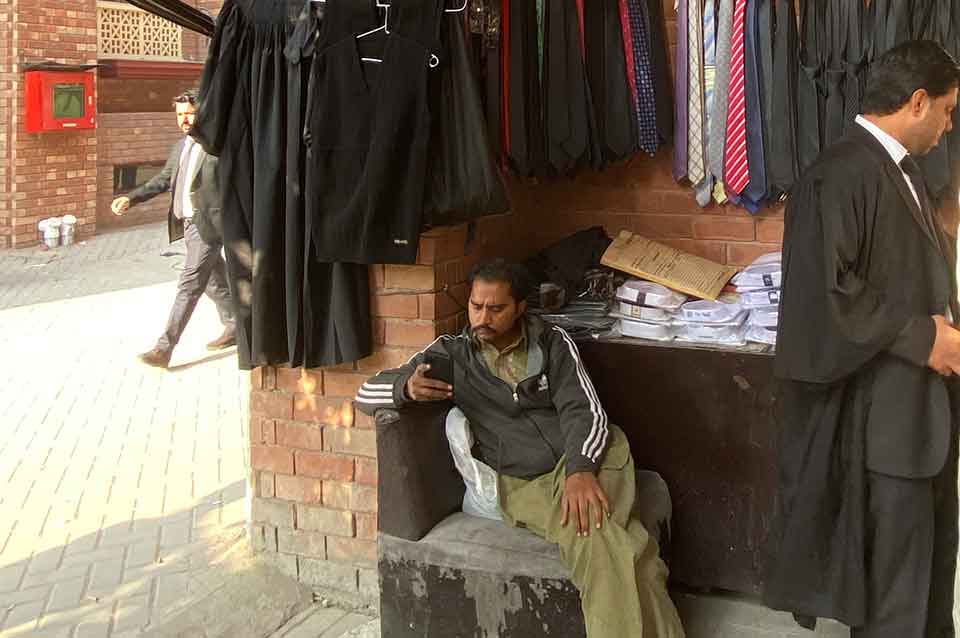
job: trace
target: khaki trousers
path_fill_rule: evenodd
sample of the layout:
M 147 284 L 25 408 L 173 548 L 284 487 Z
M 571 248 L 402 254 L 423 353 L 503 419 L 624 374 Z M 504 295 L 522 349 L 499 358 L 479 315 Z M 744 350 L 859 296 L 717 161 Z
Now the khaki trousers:
M 565 459 L 561 460 L 552 472 L 529 481 L 505 476 L 499 478 L 501 508 L 509 524 L 525 528 L 559 546 L 561 558 L 572 573 L 572 581 L 580 591 L 588 638 L 683 638 L 684 632 L 678 615 L 666 587 L 668 569 L 660 557 L 658 544 L 639 521 L 630 518 L 636 491 L 634 464 L 626 437 L 617 426 L 610 426 L 611 442 L 598 475 L 598 480 L 611 505 L 611 517 L 605 520 L 600 531 L 592 526 L 588 537 L 578 537 L 574 523 L 570 520 L 566 527 L 561 526 L 561 502 L 565 486 Z

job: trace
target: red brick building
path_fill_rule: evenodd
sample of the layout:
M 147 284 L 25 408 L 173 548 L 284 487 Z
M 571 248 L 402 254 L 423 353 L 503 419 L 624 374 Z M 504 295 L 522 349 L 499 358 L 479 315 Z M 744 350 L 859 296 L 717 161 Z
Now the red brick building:
M 89 236 L 106 227 L 162 219 L 167 202 L 162 197 L 137 208 L 121 220 L 110 213 L 108 205 L 114 194 L 146 179 L 164 160 L 179 134 L 172 113 L 171 98 L 180 91 L 198 83 L 207 40 L 121 2 L 89 0 L 0 0 L 0 216 L 0 247 L 24 247 L 37 243 L 37 222 L 45 217 L 73 214 L 78 218 L 78 237 Z M 97 64 L 97 97 L 98 125 L 96 130 L 30 133 L 25 128 L 24 66 L 43 61 L 71 64 Z M 203 10 L 215 12 L 223 0 L 189 0 Z

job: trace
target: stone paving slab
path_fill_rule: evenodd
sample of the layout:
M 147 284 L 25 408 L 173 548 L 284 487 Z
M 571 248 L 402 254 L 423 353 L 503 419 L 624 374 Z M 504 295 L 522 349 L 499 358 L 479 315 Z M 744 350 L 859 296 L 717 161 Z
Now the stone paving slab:
M 141 365 L 134 356 L 152 347 L 169 313 L 182 256 L 166 245 L 164 224 L 156 224 L 104 235 L 80 245 L 53 250 L 0 251 L 0 351 L 4 365 L 0 371 L 0 579 L 0 638 L 12 636 L 115 638 L 138 633 L 163 616 L 167 607 L 204 592 L 183 583 L 201 583 L 213 544 L 242 535 L 247 510 L 245 426 L 249 393 L 248 376 L 237 369 L 235 351 L 209 354 L 203 345 L 222 332 L 213 303 L 203 298 L 174 357 L 170 372 Z

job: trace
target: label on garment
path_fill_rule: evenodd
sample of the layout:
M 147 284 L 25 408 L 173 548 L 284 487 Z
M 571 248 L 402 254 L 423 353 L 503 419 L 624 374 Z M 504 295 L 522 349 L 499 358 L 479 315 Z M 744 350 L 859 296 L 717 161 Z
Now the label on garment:
M 776 284 L 774 284 L 773 276 L 769 274 L 764 274 L 763 277 L 763 282 L 765 287 L 772 287 Z
M 539 380 L 538 389 L 541 392 L 549 390 L 549 384 L 547 376 L 544 374 L 542 374 Z

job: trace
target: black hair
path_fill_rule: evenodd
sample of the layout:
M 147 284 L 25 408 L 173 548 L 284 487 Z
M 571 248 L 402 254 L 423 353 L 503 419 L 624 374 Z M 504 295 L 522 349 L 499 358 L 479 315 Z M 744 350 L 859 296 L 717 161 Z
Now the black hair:
M 174 105 L 179 104 L 184 104 L 184 103 L 196 106 L 198 99 L 198 92 L 194 89 L 188 89 L 177 95 L 173 100 Z
M 923 88 L 933 98 L 941 97 L 960 84 L 960 68 L 952 56 L 938 43 L 928 40 L 913 40 L 901 44 L 886 52 L 869 66 L 862 108 L 864 113 L 883 116 L 895 113 L 908 103 L 914 92 Z
M 468 283 L 471 289 L 476 280 L 488 282 L 505 282 L 509 284 L 511 295 L 517 304 L 526 300 L 531 291 L 530 278 L 526 270 L 518 264 L 512 263 L 500 258 L 480 264 L 473 268 L 468 277 Z

